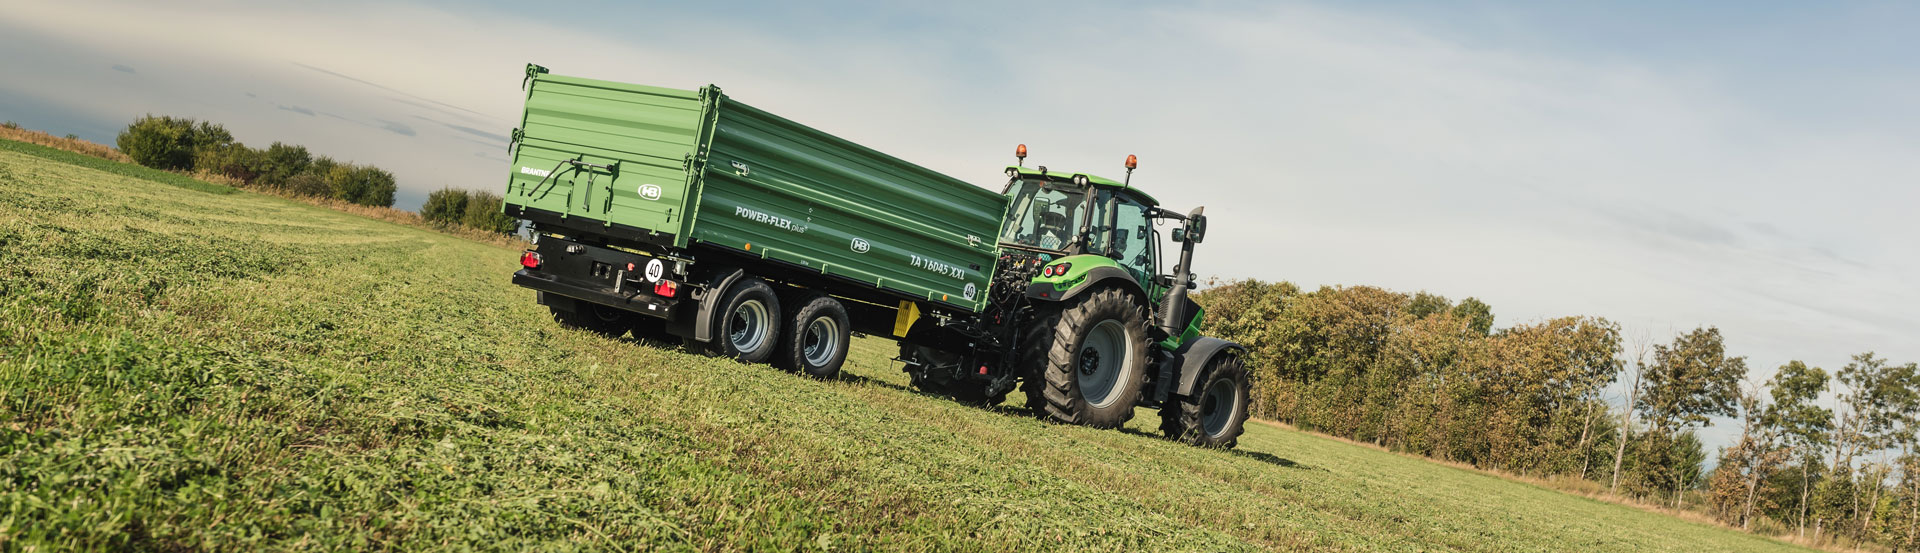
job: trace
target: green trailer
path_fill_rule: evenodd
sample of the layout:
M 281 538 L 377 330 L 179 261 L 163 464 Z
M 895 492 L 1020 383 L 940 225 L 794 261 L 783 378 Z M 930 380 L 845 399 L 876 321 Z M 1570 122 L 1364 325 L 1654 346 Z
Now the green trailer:
M 918 390 L 973 403 L 1000 404 L 1018 387 L 1032 412 L 1060 422 L 1109 428 L 1123 425 L 1138 408 L 1158 409 L 1166 435 L 1197 445 L 1232 448 L 1245 420 L 1249 388 L 1240 345 L 1201 335 L 1204 312 L 1190 300 L 1192 255 L 1207 226 L 1201 208 L 1184 214 L 1161 209 L 1157 200 L 1124 180 L 1024 166 L 1023 144 L 1000 192 L 983 189 L 739 102 L 714 87 L 682 90 L 561 76 L 530 64 L 522 80 L 527 106 L 514 138 L 503 210 L 530 223 L 534 240 L 512 282 L 534 290 L 559 324 L 591 331 L 667 343 L 753 363 L 765 362 L 824 379 L 838 374 L 854 332 L 900 341 L 899 360 Z M 1171 220 L 1179 225 L 1164 237 L 1156 227 Z
M 730 98 L 714 86 L 689 91 L 553 75 L 533 67 L 529 73 L 525 114 L 517 138 L 505 203 L 506 212 L 546 228 L 570 230 L 622 242 L 673 249 L 712 248 L 882 290 L 898 299 L 933 303 L 968 312 L 979 310 L 996 249 L 993 240 L 1007 203 L 1003 196 L 791 121 Z

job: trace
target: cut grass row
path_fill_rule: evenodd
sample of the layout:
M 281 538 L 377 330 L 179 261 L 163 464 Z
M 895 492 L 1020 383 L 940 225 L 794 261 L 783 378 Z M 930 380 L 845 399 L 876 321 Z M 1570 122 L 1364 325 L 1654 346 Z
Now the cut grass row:
M 560 329 L 507 277 L 516 266 L 513 250 L 256 194 L 206 194 L 6 148 L 0 155 L 0 371 L 0 548 L 719 550 L 723 549 L 1043 550 L 1592 551 L 1791 551 L 1777 542 L 1264 425 L 1251 425 L 1238 451 L 1199 450 L 1159 439 L 1148 411 L 1119 433 L 1047 424 L 1017 409 L 980 410 L 908 391 L 885 340 L 860 339 L 843 380 L 820 382 L 662 347 Z

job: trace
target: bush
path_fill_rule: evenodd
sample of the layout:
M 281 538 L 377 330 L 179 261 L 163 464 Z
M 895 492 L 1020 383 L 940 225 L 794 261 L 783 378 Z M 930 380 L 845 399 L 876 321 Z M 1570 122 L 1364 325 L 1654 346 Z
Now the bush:
M 465 217 L 469 196 L 468 190 L 446 188 L 430 193 L 421 210 L 421 215 L 425 220 L 448 224 L 462 224 Z
M 341 164 L 333 167 L 326 173 L 328 182 L 332 188 L 331 196 L 337 199 L 361 205 L 388 207 L 392 205 L 397 186 L 392 174 L 376 167 Z
M 272 186 L 283 187 L 294 177 L 307 171 L 313 164 L 314 158 L 305 147 L 274 142 L 261 153 L 261 172 L 259 178 L 261 183 Z
M 164 116 L 154 116 L 149 114 L 135 121 L 117 136 L 116 146 L 141 165 L 159 169 L 188 171 L 194 169 L 195 157 L 200 150 L 226 145 L 234 141 L 231 135 L 223 126 L 205 122 L 196 123 L 193 119 Z
M 330 197 L 332 189 L 326 178 L 314 172 L 309 171 L 295 175 L 287 179 L 281 186 L 286 191 L 298 195 L 318 197 Z
M 474 192 L 469 194 L 465 207 L 465 213 L 462 221 L 464 225 L 482 231 L 501 233 L 510 233 L 516 231 L 518 220 L 502 212 L 503 200 L 500 196 L 489 192 Z
M 254 184 L 261 176 L 265 167 L 264 152 L 247 147 L 243 144 L 235 142 L 227 144 L 206 147 L 198 151 L 194 158 L 194 166 L 196 170 L 209 172 L 231 178 L 248 185 Z

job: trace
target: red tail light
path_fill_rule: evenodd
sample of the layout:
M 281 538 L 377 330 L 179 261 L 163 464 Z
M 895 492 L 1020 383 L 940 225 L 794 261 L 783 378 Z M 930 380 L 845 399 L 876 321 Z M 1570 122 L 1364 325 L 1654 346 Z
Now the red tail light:
M 527 251 L 522 254 L 521 261 L 522 265 L 529 269 L 538 269 L 541 265 L 543 260 L 540 254 L 532 251 Z
M 677 283 L 671 280 L 661 279 L 654 288 L 655 295 L 669 298 L 674 297 L 677 292 Z

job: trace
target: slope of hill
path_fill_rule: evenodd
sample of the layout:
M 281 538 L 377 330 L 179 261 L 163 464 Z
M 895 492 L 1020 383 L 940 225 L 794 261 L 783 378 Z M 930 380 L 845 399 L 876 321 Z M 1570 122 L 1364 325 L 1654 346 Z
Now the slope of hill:
M 843 381 L 820 382 L 629 340 L 609 340 L 556 327 L 526 291 L 507 284 L 515 251 L 252 193 L 216 194 L 7 150 L 0 163 L 0 549 L 514 549 L 705 550 L 709 549 L 1521 551 L 1798 551 L 1774 541 L 1255 423 L 1235 451 L 1198 450 L 1160 439 L 1146 411 L 1125 431 L 1100 431 L 1042 423 L 1016 408 L 975 409 L 908 391 L 884 340 L 863 339 Z

